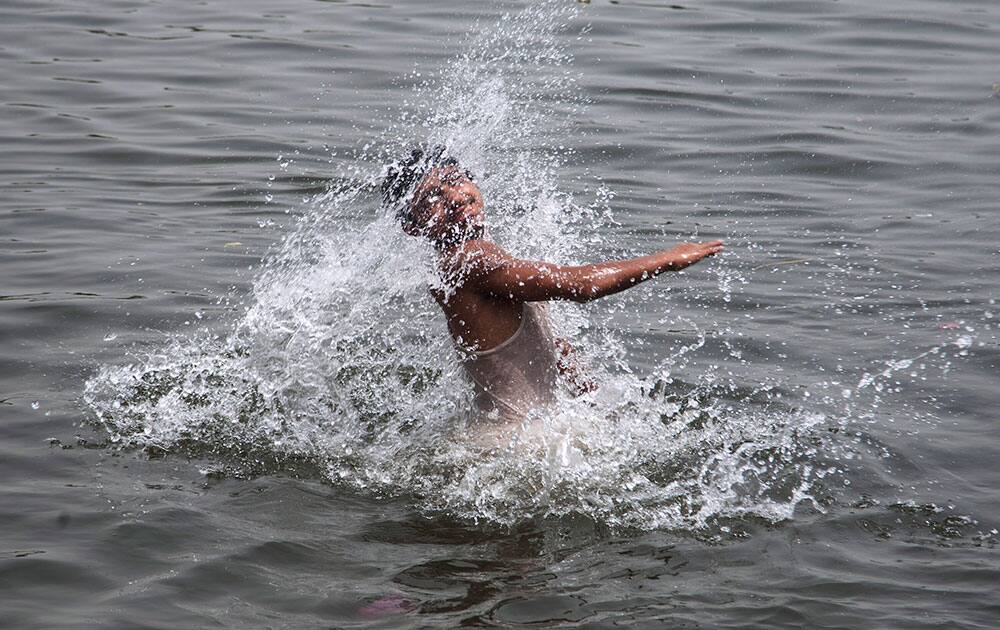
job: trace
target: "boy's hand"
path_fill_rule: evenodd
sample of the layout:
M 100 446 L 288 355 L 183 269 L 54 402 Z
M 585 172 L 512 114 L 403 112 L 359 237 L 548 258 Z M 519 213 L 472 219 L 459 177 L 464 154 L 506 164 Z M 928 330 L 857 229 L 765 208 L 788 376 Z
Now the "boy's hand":
M 668 262 L 669 268 L 676 271 L 683 269 L 707 257 L 723 251 L 723 241 L 718 240 L 709 242 L 697 243 L 682 243 L 665 252 Z

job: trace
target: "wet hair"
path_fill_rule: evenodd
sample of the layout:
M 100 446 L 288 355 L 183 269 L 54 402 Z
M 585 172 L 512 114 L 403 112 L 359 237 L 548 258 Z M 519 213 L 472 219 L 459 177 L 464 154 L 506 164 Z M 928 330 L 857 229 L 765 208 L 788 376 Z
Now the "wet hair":
M 413 195 L 417 187 L 432 169 L 450 166 L 458 166 L 458 159 L 446 155 L 447 149 L 442 144 L 429 147 L 420 146 L 412 149 L 410 156 L 389 165 L 386 175 L 381 184 L 381 192 L 383 207 L 395 210 L 396 217 L 404 227 L 413 226 L 417 220 L 413 215 Z M 466 176 L 473 180 L 471 173 L 464 171 Z

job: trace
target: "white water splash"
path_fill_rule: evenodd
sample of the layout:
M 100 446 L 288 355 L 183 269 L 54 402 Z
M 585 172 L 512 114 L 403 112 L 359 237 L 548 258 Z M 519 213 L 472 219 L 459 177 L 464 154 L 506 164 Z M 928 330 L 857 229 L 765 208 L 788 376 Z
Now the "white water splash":
M 359 156 L 346 182 L 314 200 L 300 223 L 269 258 L 254 285 L 248 308 L 222 340 L 204 334 L 172 339 L 161 351 L 142 355 L 133 365 L 104 367 L 86 385 L 85 400 L 116 443 L 211 454 L 253 474 L 258 460 L 306 460 L 331 481 L 374 493 L 409 495 L 423 508 L 473 520 L 512 524 L 526 519 L 581 514 L 613 527 L 698 528 L 719 517 L 753 515 L 772 520 L 789 519 L 798 503 L 811 497 L 814 481 L 832 471 L 820 462 L 814 431 L 825 417 L 774 404 L 767 384 L 747 392 L 713 374 L 702 374 L 693 387 L 682 387 L 673 380 L 705 342 L 704 333 L 692 344 L 678 347 L 646 378 L 629 373 L 617 332 L 595 327 L 581 306 L 554 304 L 555 324 L 562 336 L 578 341 L 586 328 L 590 346 L 584 349 L 599 391 L 580 398 L 565 397 L 558 405 L 531 418 L 498 446 L 485 443 L 466 428 L 471 394 L 441 317 L 426 288 L 437 281 L 427 246 L 404 236 L 392 218 L 381 211 L 372 191 L 382 172 L 362 166 L 401 154 L 409 139 L 441 143 L 477 174 L 488 203 L 493 236 L 516 254 L 576 263 L 609 215 L 605 202 L 583 207 L 557 188 L 558 166 L 572 154 L 560 148 L 569 118 L 582 107 L 562 42 L 574 14 L 562 3 L 544 2 L 486 27 L 437 78 L 418 84 L 399 124 L 385 132 L 379 153 Z M 718 285 L 729 296 L 741 279 L 720 272 Z

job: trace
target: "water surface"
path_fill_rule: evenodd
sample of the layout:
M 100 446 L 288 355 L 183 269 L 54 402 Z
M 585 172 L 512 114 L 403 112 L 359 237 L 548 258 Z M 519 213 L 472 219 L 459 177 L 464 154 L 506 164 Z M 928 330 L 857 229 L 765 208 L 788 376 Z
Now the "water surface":
M 0 469 L 6 482 L 0 507 L 0 623 L 6 627 L 389 627 L 528 624 L 651 627 L 992 627 L 996 618 L 998 497 L 996 468 L 998 219 L 1000 11 L 990 2 L 698 3 L 617 2 L 464 4 L 297 2 L 198 5 L 17 3 L 2 8 L 0 253 Z M 726 238 L 727 256 L 603 302 L 557 308 L 559 325 L 591 362 L 603 396 L 544 419 L 554 436 L 541 451 L 481 455 L 461 440 L 466 394 L 440 319 L 425 292 L 428 259 L 378 208 L 372 188 L 384 163 L 411 141 L 446 140 L 482 178 L 497 239 L 519 254 L 571 262 L 644 252 L 685 239 Z

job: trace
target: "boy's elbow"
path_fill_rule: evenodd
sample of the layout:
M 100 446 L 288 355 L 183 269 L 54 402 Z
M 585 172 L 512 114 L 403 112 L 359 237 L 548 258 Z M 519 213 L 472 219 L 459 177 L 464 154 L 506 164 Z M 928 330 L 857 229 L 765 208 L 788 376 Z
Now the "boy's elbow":
M 602 297 L 606 294 L 602 282 L 588 273 L 569 273 L 556 278 L 551 278 L 547 288 L 551 299 L 560 299 L 580 303 L 586 303 Z
M 597 299 L 603 296 L 603 295 L 595 285 L 584 285 L 572 287 L 566 296 L 567 299 L 577 303 L 586 303 Z

